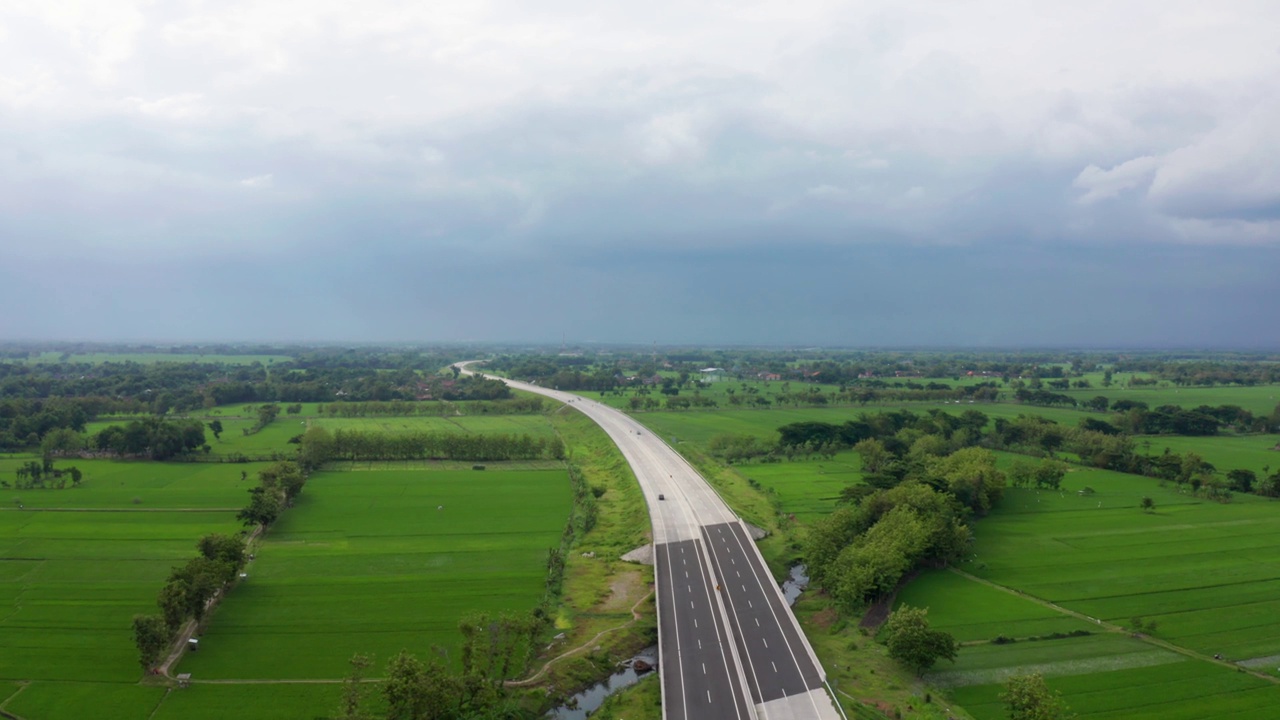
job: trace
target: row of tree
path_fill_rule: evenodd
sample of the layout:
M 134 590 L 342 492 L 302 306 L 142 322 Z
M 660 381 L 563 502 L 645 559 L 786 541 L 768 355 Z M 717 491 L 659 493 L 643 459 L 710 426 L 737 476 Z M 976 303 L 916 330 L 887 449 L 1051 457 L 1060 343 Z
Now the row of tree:
M 332 431 L 319 427 L 312 427 L 300 438 L 299 461 L 308 467 L 318 467 L 329 460 L 420 460 L 504 461 L 514 460 L 564 459 L 564 443 L 557 437 L 538 438 L 525 434 L 466 434 L 417 431 L 400 433 L 342 429 Z
M 201 538 L 197 544 L 198 555 L 182 566 L 174 568 L 158 596 L 159 614 L 140 614 L 133 618 L 135 644 L 139 652 L 139 661 L 143 668 L 150 669 L 157 665 L 183 625 L 190 620 L 200 621 L 217 595 L 234 581 L 246 562 L 245 542 L 242 537 L 211 534 Z
M 353 402 L 330 403 L 318 406 L 317 412 L 320 416 L 340 418 L 436 416 L 498 414 L 539 414 L 545 410 L 547 404 L 540 396 L 518 397 L 502 400 L 476 400 L 460 404 L 452 402 L 425 401 Z

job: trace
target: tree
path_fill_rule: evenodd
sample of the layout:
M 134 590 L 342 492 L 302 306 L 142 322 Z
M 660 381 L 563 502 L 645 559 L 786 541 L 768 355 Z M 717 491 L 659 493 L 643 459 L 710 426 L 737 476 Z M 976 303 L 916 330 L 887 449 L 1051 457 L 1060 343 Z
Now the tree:
M 892 458 L 892 455 L 888 453 L 883 442 L 873 438 L 869 438 L 860 441 L 853 447 L 854 451 L 859 454 L 862 461 L 862 472 L 872 474 L 879 473 Z
M 364 720 L 369 717 L 362 710 L 364 694 L 362 685 L 366 669 L 371 666 L 373 661 L 370 656 L 356 653 L 350 658 L 349 663 L 351 670 L 349 674 L 343 681 L 342 699 L 339 709 L 339 720 Z
M 1141 501 L 1140 506 L 1144 512 L 1153 512 L 1156 506 L 1154 500 L 1148 496 L 1144 496 Z
M 387 703 L 387 720 L 442 720 L 457 717 L 462 689 L 456 679 L 452 677 L 436 662 L 425 663 L 403 650 L 388 664 L 387 679 L 383 685 L 383 690 Z
M 1066 465 L 1058 461 L 1046 458 L 1041 460 L 1034 472 L 1035 483 L 1038 488 L 1058 489 L 1066 472 Z
M 1254 471 L 1245 469 L 1234 469 L 1228 472 L 1227 476 L 1231 489 L 1240 492 L 1251 492 L 1256 481 L 1257 483 L 1257 477 Z
M 281 504 L 278 492 L 260 487 L 250 489 L 251 497 L 250 504 L 237 513 L 237 519 L 241 520 L 245 526 L 263 525 L 267 526 L 274 522 L 281 510 Z
M 912 669 L 919 676 L 941 659 L 955 660 L 958 650 L 958 646 L 953 636 L 946 632 L 930 629 L 927 616 L 928 609 L 904 605 L 891 614 L 885 625 L 886 638 L 890 657 Z
M 134 615 L 133 624 L 135 643 L 139 652 L 139 661 L 144 670 L 154 667 L 167 647 L 172 636 L 163 618 L 157 615 L 140 615 Z
M 220 436 L 224 429 L 221 421 L 216 419 L 209 422 L 208 426 L 210 430 L 214 435 L 216 440 L 220 440 Z
M 1025 675 L 1015 675 L 1010 677 L 1006 684 L 1006 690 L 1000 697 L 1008 706 L 1010 720 L 1067 720 L 1072 717 L 1061 699 L 1060 694 L 1048 688 L 1042 675 L 1037 672 Z
M 166 627 L 172 632 L 176 631 L 188 617 L 188 608 L 187 599 L 189 592 L 189 584 L 184 580 L 171 580 L 162 589 L 158 597 L 157 602 L 162 612 Z
M 237 572 L 245 564 L 245 545 L 242 538 L 215 533 L 201 537 L 196 546 L 203 557 L 218 562 L 230 564 Z

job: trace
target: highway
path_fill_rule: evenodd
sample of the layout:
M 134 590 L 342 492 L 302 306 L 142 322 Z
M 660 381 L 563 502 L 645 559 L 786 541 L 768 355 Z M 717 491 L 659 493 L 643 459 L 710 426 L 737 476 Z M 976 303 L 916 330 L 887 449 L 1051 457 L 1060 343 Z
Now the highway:
M 584 397 L 491 375 L 514 388 L 543 395 L 572 406 L 594 421 L 610 436 L 632 468 L 648 504 L 652 523 L 659 622 L 659 654 L 664 720 L 839 720 L 842 716 L 824 688 L 825 674 L 746 528 L 700 474 L 660 438 L 625 413 Z M 458 364 L 468 374 L 473 361 Z

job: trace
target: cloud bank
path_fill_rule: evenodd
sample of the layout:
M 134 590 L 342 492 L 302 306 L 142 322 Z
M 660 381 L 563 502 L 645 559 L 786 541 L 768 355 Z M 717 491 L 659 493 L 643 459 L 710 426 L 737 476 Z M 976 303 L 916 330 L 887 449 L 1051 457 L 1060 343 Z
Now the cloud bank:
M 1080 2 L 1062 6 L 989 0 L 970 3 L 793 1 L 718 4 L 546 2 L 409 3 L 290 0 L 156 3 L 140 0 L 50 1 L 0 9 L 0 258 L 1 301 L 20 302 L 19 279 L 50 267 L 145 268 L 190 279 L 191 306 L 209 304 L 199 274 L 271 266 L 285 285 L 314 286 L 341 269 L 396 276 L 405 257 L 438 273 L 451 298 L 478 292 L 515 302 L 483 272 L 462 287 L 463 270 L 511 265 L 545 277 L 573 258 L 613 257 L 614 286 L 655 256 L 708 273 L 740 256 L 776 255 L 775 272 L 802 273 L 804 257 L 849 258 L 864 253 L 903 257 L 967 247 L 970 257 L 993 257 L 1013 247 L 1045 278 L 1059 253 L 1140 258 L 1156 247 L 1245 249 L 1223 273 L 1245 277 L 1280 244 L 1280 55 L 1280 7 L 1270 2 Z M 330 307 L 334 336 L 368 326 L 367 312 L 389 312 L 397 300 L 374 292 Z M 40 312 L 7 331 L 43 334 L 63 316 Z M 143 298 L 132 289 L 101 290 L 108 302 L 136 308 Z M 279 332 L 299 330 L 297 316 L 267 310 Z M 513 331 L 502 323 L 473 320 L 488 335 Z M 794 313 L 804 309 L 802 293 L 776 301 Z M 891 263 L 884 272 L 903 281 L 915 268 Z M 554 323 L 535 326 L 530 335 L 561 335 Z M 149 330 L 124 324 L 109 328 L 141 337 Z M 697 275 L 669 274 L 670 282 L 698 283 Z M 550 313 L 556 292 L 533 303 Z M 326 335 L 322 325 L 306 325 L 301 334 Z

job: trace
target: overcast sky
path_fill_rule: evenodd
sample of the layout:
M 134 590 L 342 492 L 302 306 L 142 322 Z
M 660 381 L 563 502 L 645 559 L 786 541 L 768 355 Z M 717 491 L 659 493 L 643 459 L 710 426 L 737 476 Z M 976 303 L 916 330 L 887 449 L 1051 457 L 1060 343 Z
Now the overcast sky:
M 117 340 L 600 341 L 708 344 L 1280 346 L 1280 4 L 1272 0 L 972 1 L 734 2 L 407 2 L 315 0 L 35 0 L 0 4 L 0 338 Z

